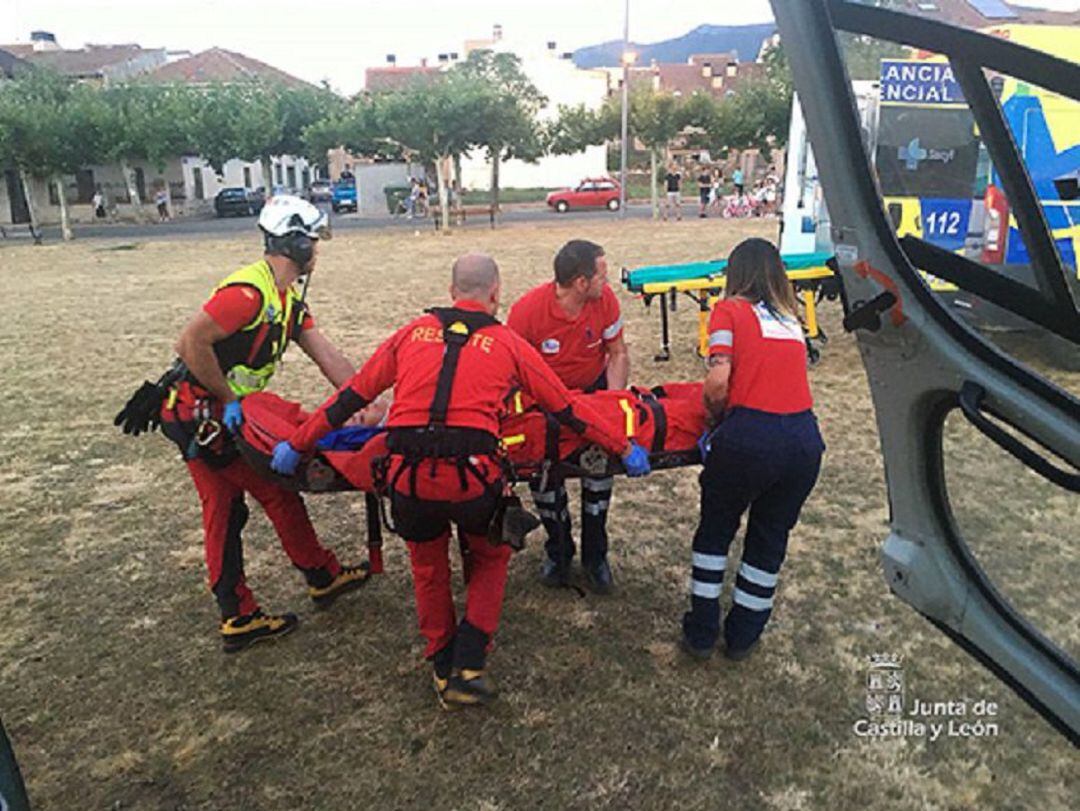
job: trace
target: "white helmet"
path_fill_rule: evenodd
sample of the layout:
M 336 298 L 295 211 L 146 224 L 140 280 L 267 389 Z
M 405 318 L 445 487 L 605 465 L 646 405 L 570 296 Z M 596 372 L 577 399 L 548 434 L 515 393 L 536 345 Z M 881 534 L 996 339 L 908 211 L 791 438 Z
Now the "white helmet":
M 261 230 L 269 237 L 282 237 L 292 234 L 301 234 L 312 239 L 319 239 L 327 225 L 327 215 L 309 202 L 293 195 L 275 195 L 266 202 L 259 216 L 258 224 Z
M 265 249 L 268 254 L 282 255 L 294 261 L 301 270 L 308 269 L 315 252 L 314 243 L 322 236 L 330 237 L 326 214 L 310 203 L 298 197 L 290 195 L 279 195 L 268 200 L 261 211 L 258 224 L 264 235 Z

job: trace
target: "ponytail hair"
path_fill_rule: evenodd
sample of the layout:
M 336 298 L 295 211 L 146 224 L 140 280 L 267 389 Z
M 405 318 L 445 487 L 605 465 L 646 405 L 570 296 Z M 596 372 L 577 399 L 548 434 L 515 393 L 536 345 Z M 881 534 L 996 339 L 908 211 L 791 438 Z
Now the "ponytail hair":
M 725 298 L 741 297 L 754 303 L 763 302 L 767 308 L 777 314 L 798 318 L 798 303 L 792 286 L 787 276 L 778 250 L 771 242 L 760 238 L 749 238 L 740 243 L 730 254 L 726 271 Z

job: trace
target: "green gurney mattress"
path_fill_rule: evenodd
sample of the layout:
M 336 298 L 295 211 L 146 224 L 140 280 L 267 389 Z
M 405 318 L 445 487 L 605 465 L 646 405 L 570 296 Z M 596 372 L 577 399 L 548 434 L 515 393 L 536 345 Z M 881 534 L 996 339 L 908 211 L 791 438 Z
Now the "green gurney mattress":
M 625 285 L 630 292 L 641 292 L 645 284 L 703 279 L 722 274 L 727 265 L 727 259 L 714 261 L 672 265 L 646 266 L 627 271 L 624 281 Z M 787 270 L 800 270 L 824 266 L 827 260 L 831 258 L 833 254 L 826 252 L 782 255 L 782 259 Z

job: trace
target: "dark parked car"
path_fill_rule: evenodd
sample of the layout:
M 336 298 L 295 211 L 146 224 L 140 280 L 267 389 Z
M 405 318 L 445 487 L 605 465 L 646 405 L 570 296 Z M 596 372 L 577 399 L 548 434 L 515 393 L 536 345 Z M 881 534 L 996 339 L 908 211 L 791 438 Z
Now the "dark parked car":
M 261 190 L 249 191 L 241 187 L 231 187 L 220 190 L 214 200 L 215 213 L 219 217 L 234 216 L 249 216 L 259 214 L 264 204 L 265 200 Z

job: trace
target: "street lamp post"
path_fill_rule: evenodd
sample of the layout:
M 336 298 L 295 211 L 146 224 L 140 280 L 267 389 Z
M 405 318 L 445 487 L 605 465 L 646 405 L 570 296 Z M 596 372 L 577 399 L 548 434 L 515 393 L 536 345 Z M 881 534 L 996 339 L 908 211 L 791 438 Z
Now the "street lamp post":
M 629 49 L 629 0 L 625 0 L 624 29 L 622 56 L 622 95 L 621 128 L 620 192 L 620 218 L 626 218 L 627 188 L 628 128 L 629 93 L 629 80 L 630 66 L 635 56 Z

